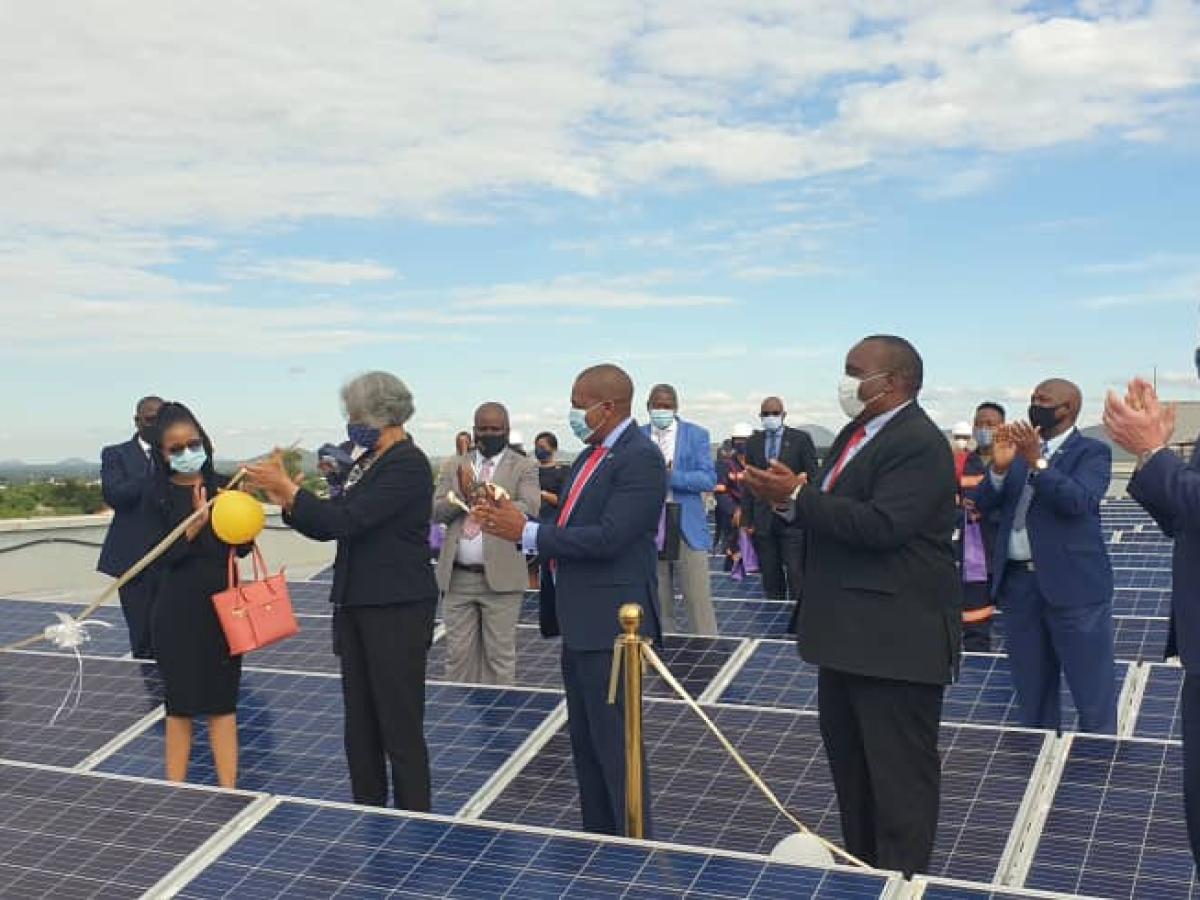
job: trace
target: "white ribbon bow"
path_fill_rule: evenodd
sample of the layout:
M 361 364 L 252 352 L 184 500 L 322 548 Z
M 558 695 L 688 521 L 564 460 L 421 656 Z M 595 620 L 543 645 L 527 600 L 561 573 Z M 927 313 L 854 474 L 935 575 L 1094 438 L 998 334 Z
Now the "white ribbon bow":
M 70 649 L 76 658 L 77 670 L 62 701 L 51 718 L 49 725 L 54 725 L 70 701 L 70 713 L 78 707 L 82 697 L 84 676 L 83 669 L 83 658 L 78 648 L 92 639 L 86 627 L 92 625 L 108 628 L 112 627 L 111 623 L 99 620 L 78 620 L 65 613 L 55 612 L 59 622 L 45 627 L 43 637 L 58 649 Z

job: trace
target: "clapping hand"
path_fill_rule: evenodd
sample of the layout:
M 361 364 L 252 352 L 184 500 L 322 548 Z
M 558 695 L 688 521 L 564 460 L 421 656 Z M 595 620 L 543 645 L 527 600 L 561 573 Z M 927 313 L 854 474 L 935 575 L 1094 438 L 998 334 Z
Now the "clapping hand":
M 290 507 L 299 490 L 303 475 L 299 474 L 294 478 L 288 474 L 283 464 L 282 451 L 277 448 L 270 456 L 258 462 L 249 464 L 245 467 L 248 478 L 253 486 L 263 491 L 272 502 L 286 508 Z
M 747 465 L 745 472 L 745 483 L 756 497 L 777 506 L 786 503 L 797 488 L 807 484 L 807 476 L 803 474 L 797 475 L 783 463 L 775 459 L 766 470 Z
M 188 541 L 193 541 L 208 524 L 210 517 L 208 505 L 207 491 L 203 481 L 193 484 L 192 495 L 193 514 L 198 513 L 196 520 L 187 528 L 185 533 Z
M 525 515 L 510 498 L 501 499 L 492 494 L 490 499 L 475 506 L 471 514 L 480 524 L 485 533 L 516 544 L 521 541 L 527 520 Z
M 1122 401 L 1112 390 L 1107 393 L 1103 418 L 1105 426 L 1115 442 L 1128 452 L 1139 455 L 1155 450 L 1169 443 L 1174 433 L 1176 421 L 1176 408 L 1174 404 L 1165 405 L 1161 403 L 1153 386 L 1142 378 L 1135 378 L 1129 383 L 1126 396 Z

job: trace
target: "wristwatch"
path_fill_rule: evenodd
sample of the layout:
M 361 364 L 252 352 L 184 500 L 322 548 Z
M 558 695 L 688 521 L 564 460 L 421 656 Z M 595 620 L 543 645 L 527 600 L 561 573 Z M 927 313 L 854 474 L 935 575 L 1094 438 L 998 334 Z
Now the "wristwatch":
M 1044 472 L 1049 468 L 1049 462 L 1046 458 L 1042 457 L 1034 461 L 1030 474 L 1033 476 L 1039 475 Z
M 789 496 L 789 500 L 793 503 L 797 500 L 800 494 L 806 485 L 806 483 L 802 482 L 796 486 Z

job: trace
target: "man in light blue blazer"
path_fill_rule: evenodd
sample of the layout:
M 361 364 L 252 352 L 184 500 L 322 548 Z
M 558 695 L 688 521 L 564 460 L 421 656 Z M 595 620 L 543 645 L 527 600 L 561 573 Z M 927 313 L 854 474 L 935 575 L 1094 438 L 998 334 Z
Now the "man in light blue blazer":
M 668 485 L 667 504 L 676 503 L 680 509 L 680 534 L 677 559 L 663 559 L 665 529 L 660 527 L 660 560 L 658 566 L 658 593 L 665 629 L 703 635 L 717 635 L 717 627 L 709 583 L 708 552 L 709 540 L 703 494 L 715 488 L 716 476 L 709 432 L 702 427 L 680 419 L 678 393 L 670 384 L 660 384 L 651 389 L 647 405 L 651 423 L 642 429 L 662 452 L 667 467 Z M 688 628 L 674 619 L 674 578 L 677 574 L 688 613 Z

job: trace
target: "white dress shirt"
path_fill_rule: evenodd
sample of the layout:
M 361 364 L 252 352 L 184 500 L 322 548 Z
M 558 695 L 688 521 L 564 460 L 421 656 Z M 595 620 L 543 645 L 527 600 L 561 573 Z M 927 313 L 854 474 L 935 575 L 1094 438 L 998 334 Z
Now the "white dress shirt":
M 457 547 L 456 562 L 460 564 L 474 566 L 483 565 L 485 561 L 484 548 L 484 535 L 481 531 L 473 537 L 468 537 L 465 533 L 461 534 Z M 477 480 L 482 477 L 484 463 L 488 462 L 477 449 L 473 466 Z M 490 476 L 487 480 L 489 484 L 493 479 L 506 450 L 502 451 L 490 460 L 491 469 Z
M 668 467 L 672 467 L 676 453 L 676 445 L 678 434 L 678 421 L 676 418 L 667 429 L 660 430 L 652 424 L 650 430 L 652 439 L 658 445 Z M 673 500 L 671 492 L 668 488 L 667 501 Z
M 1008 559 L 1017 562 L 1027 562 L 1032 560 L 1032 551 L 1027 529 L 1018 530 L 1014 529 L 1010 534 L 1008 549 Z M 1044 452 L 1046 459 L 1052 459 L 1068 438 L 1075 432 L 1077 428 L 1073 427 L 1062 434 L 1045 442 Z M 1007 474 L 999 475 L 989 469 L 990 478 L 995 489 L 1000 490 L 1004 485 Z
M 914 401 L 910 400 L 902 405 L 872 418 L 864 425 L 864 437 L 857 445 L 849 450 L 839 469 L 836 465 L 830 469 L 822 483 L 821 488 L 823 492 L 827 491 L 830 480 L 836 471 L 843 472 L 850 463 L 882 429 L 886 425 L 898 414 Z

